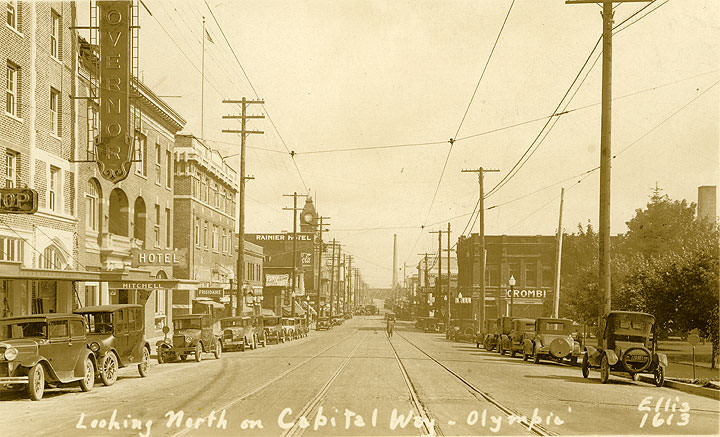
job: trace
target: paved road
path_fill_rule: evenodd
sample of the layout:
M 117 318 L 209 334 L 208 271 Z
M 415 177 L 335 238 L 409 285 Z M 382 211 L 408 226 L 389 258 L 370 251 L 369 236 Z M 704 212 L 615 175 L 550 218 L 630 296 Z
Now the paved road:
M 91 393 L 82 393 L 77 389 L 49 390 L 41 402 L 28 401 L 22 394 L 4 393 L 0 395 L 1 435 L 302 435 L 417 435 L 421 434 L 468 435 L 687 434 L 719 434 L 720 402 L 617 377 L 604 386 L 595 371 L 588 380 L 581 377 L 579 368 L 550 363 L 533 364 L 477 349 L 472 344 L 447 342 L 442 335 L 421 333 L 405 323 L 397 323 L 394 336 L 388 340 L 381 317 L 358 317 L 330 331 L 313 332 L 306 338 L 253 351 L 226 353 L 219 361 L 206 354 L 204 361 L 152 365 L 149 378 L 140 378 L 134 369 L 123 369 L 115 387 L 96 386 Z

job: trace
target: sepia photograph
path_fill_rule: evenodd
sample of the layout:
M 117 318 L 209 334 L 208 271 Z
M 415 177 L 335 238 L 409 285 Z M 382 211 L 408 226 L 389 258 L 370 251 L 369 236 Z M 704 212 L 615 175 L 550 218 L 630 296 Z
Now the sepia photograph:
M 0 435 L 11 437 L 58 436 L 597 436 L 657 435 L 720 436 L 720 4 L 713 0 L 4 0 L 4 24 L 0 24 L 0 60 L 6 72 L 0 107 L 0 285 Z

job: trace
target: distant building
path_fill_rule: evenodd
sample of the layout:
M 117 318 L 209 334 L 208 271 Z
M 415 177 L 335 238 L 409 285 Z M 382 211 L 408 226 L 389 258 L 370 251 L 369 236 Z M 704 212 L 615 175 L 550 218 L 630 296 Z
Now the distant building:
M 698 187 L 697 217 L 701 219 L 707 219 L 713 221 L 717 220 L 718 215 L 717 206 L 717 186 L 711 185 L 713 186 L 702 186 Z
M 509 315 L 511 300 L 511 288 L 507 282 L 512 275 L 517 283 L 512 289 L 513 316 L 534 318 L 547 315 L 546 307 L 552 300 L 556 243 L 555 236 L 500 236 L 485 236 L 485 244 L 487 252 L 485 275 L 485 309 L 486 319 L 494 319 L 501 316 Z M 479 293 L 480 258 L 479 253 L 479 234 L 473 234 L 469 237 L 461 237 L 458 241 L 457 249 L 459 272 L 459 290 L 464 297 L 472 297 L 474 293 Z

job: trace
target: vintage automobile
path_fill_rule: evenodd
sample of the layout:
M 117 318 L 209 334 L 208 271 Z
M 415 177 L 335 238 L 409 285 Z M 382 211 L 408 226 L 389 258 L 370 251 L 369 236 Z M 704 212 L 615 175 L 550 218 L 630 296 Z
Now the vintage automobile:
M 196 361 L 202 361 L 202 352 L 212 352 L 216 359 L 221 358 L 222 348 L 222 342 L 220 337 L 214 333 L 213 315 L 209 314 L 187 314 L 173 317 L 173 323 L 174 331 L 170 342 L 167 337 L 169 330 L 167 326 L 163 328 L 166 338 L 157 343 L 157 359 L 160 364 L 178 359 L 184 361 L 191 353 Z
M 289 317 L 282 317 L 281 321 L 285 335 L 287 340 L 294 340 L 298 338 L 296 330 L 295 325 L 294 319 Z
M 542 317 L 535 321 L 534 336 L 525 340 L 523 350 L 523 359 L 526 360 L 531 356 L 535 364 L 539 363 L 541 359 L 550 359 L 560 362 L 567 357 L 574 365 L 582 353 L 580 349 L 580 344 L 572 337 L 573 321 L 569 319 L 557 319 Z
M 608 383 L 610 372 L 621 372 L 628 373 L 635 381 L 640 373 L 646 373 L 653 374 L 656 386 L 661 387 L 664 383 L 665 368 L 667 364 L 667 355 L 657 352 L 657 336 L 654 331 L 655 325 L 655 319 L 652 315 L 640 312 L 622 311 L 611 311 L 603 320 L 604 329 L 598 334 L 598 347 L 586 345 L 581 365 L 583 378 L 588 378 L 590 368 L 600 367 L 600 379 L 602 383 Z
M 241 315 L 243 316 L 228 317 L 220 320 L 220 324 L 222 332 L 221 345 L 223 351 L 229 351 L 238 350 L 243 351 L 247 348 L 254 349 L 258 346 L 259 342 L 257 337 L 255 317 L 248 315 Z
M 331 326 L 330 321 L 327 317 L 320 317 L 317 319 L 316 326 L 316 330 L 326 330 L 330 329 Z
M 454 340 L 454 339 L 456 332 L 460 330 L 460 320 L 458 319 L 451 319 L 449 323 L 449 325 L 445 331 L 445 338 L 448 340 Z
M 533 335 L 524 341 L 523 354 L 523 359 L 526 360 L 531 356 L 534 363 L 539 363 L 541 359 L 551 359 L 561 362 L 565 358 L 570 359 L 573 364 L 577 363 L 578 357 L 582 355 L 579 343 L 572 337 L 573 324 L 572 320 L 567 319 L 545 318 L 538 318 L 535 323 Z
M 512 327 L 512 322 L 513 318 L 506 316 L 504 316 L 496 320 L 496 333 L 495 350 L 502 355 L 504 354 L 506 350 L 503 345 L 509 345 L 509 337 Z
M 83 316 L 88 327 L 88 345 L 95 355 L 98 365 L 97 374 L 105 386 L 113 385 L 117 379 L 118 369 L 130 365 L 137 365 L 138 371 L 141 377 L 147 376 L 150 357 L 150 345 L 145 339 L 144 307 L 136 304 L 115 304 L 86 307 L 75 310 L 76 314 Z
M 73 314 L 50 313 L 0 319 L 0 387 L 8 383 L 13 387 L 17 385 L 27 385 L 27 391 L 31 399 L 36 401 L 42 399 L 46 385 L 63 386 L 77 382 L 82 391 L 89 391 L 94 387 L 96 363 L 95 356 L 88 346 L 86 326 L 82 316 Z
M 454 341 L 465 341 L 474 342 L 476 333 L 475 322 L 473 319 L 462 319 L 460 322 L 460 329 L 456 332 L 454 337 Z
M 522 318 L 512 319 L 510 333 L 506 336 L 502 336 L 501 353 L 509 352 L 511 357 L 514 357 L 516 353 L 523 353 L 524 345 L 525 340 L 533 336 L 535 329 L 535 320 L 533 319 Z
M 275 315 L 263 315 L 264 323 L 265 338 L 268 343 L 273 341 L 278 344 L 286 340 L 282 326 L 280 317 Z
M 496 327 L 496 319 L 488 319 L 484 321 L 485 326 L 480 328 L 479 332 L 476 332 L 475 337 L 476 347 L 479 348 L 481 343 L 486 350 L 491 350 L 494 346 L 494 339 L 492 339 L 493 345 L 489 348 L 486 344 L 486 340 L 488 340 L 488 346 L 490 340 L 489 336 L 495 333 Z
M 295 325 L 295 329 L 299 338 L 308 336 L 307 335 L 309 330 L 307 325 L 306 322 L 306 318 L 304 317 L 295 317 L 294 319 Z
M 267 345 L 267 338 L 265 334 L 264 323 L 264 317 L 261 315 L 253 315 L 252 320 L 253 327 L 255 334 L 255 347 L 259 346 L 266 347 Z
M 444 332 L 445 328 L 445 323 L 439 319 L 434 317 L 430 317 L 425 320 L 423 324 L 423 328 L 424 332 Z

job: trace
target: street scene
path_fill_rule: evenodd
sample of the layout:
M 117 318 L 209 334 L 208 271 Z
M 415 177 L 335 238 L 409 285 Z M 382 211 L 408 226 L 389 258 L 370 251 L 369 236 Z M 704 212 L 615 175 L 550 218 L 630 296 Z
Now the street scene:
M 0 118 L 0 284 L 0 429 L 8 436 L 423 435 L 720 435 L 720 105 L 720 10 L 713 0 L 564 0 L 526 1 L 304 0 L 7 0 L 0 40 L 6 73 Z

